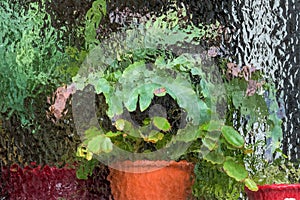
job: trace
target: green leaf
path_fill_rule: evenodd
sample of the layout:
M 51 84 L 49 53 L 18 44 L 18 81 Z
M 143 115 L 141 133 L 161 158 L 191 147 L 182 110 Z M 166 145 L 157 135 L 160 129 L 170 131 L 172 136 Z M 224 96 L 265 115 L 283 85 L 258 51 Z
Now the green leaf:
M 158 68 L 163 69 L 167 64 L 165 61 L 164 57 L 161 56 L 159 57 L 155 60 L 155 64 Z
M 151 119 L 149 118 L 145 118 L 143 121 L 143 125 L 149 125 L 151 123 Z
M 89 175 L 90 177 L 93 173 L 93 170 L 96 165 L 97 165 L 98 161 L 99 160 L 88 160 L 90 161 L 80 162 L 78 169 L 76 171 L 76 177 L 80 179 L 84 179 L 87 180 Z
M 162 117 L 154 117 L 153 120 L 153 125 L 159 129 L 160 130 L 165 131 L 169 131 L 171 128 L 171 126 L 167 119 Z
M 205 98 L 210 96 L 211 94 L 211 90 L 210 92 L 209 85 L 210 83 L 205 80 L 206 79 L 202 79 L 200 80 L 200 84 L 202 91 L 202 93 Z
M 242 104 L 245 98 L 244 96 L 245 92 L 243 91 L 235 91 L 232 95 L 232 101 L 235 108 L 239 108 Z
M 204 137 L 206 138 L 202 139 L 203 145 L 205 145 L 208 149 L 212 151 L 213 150 L 216 148 L 217 148 L 218 144 L 219 143 L 215 140 L 210 139 L 212 138 Z
M 165 71 L 167 70 L 154 69 L 150 70 L 146 67 L 144 62 L 135 62 L 135 63 L 127 67 L 119 81 L 122 87 L 120 87 L 120 93 L 119 98 L 124 99 L 124 103 L 126 107 L 130 112 L 136 110 L 136 104 L 138 100 L 139 92 L 137 92 L 138 88 L 146 88 L 145 84 L 146 85 L 150 85 L 152 88 L 154 84 L 157 86 L 152 92 L 157 96 L 165 95 L 165 92 L 169 94 L 174 100 L 176 100 L 179 106 L 186 111 L 187 115 L 187 120 L 192 122 L 195 125 L 202 123 L 210 118 L 209 109 L 205 103 L 205 102 L 199 99 L 190 82 L 186 78 L 185 76 L 178 74 L 178 71 L 172 70 Z M 144 110 L 149 103 L 150 98 L 146 96 L 143 100 L 142 107 Z
M 158 141 L 163 139 L 164 138 L 164 134 L 157 131 L 153 131 L 153 129 L 147 136 L 143 135 L 142 136 L 144 140 L 144 141 L 153 143 L 157 143 Z
M 106 99 L 106 103 L 107 103 L 109 108 L 108 109 L 107 113 L 108 117 L 112 118 L 116 115 L 119 115 L 123 113 L 123 107 L 122 102 L 118 96 L 118 94 L 112 95 L 114 94 L 108 93 L 104 93 Z
M 101 134 L 103 134 L 103 131 L 98 129 L 98 128 L 93 126 L 91 127 L 84 132 L 85 138 L 87 140 L 89 140 Z
M 244 166 L 238 163 L 231 158 L 226 158 L 226 160 L 223 165 L 223 168 L 227 175 L 233 178 L 238 181 L 242 181 L 246 179 L 248 175 L 248 173 Z
M 194 141 L 198 138 L 199 138 L 201 133 L 198 129 L 198 126 L 195 126 L 190 123 L 192 122 L 188 123 L 184 129 L 179 129 L 177 132 L 176 136 L 173 137 L 172 141 L 176 142 L 177 141 L 186 142 L 190 142 Z
M 276 111 L 278 111 L 278 107 L 277 105 L 277 110 L 274 111 L 274 110 L 270 112 L 274 112 L 271 114 L 269 114 L 268 119 L 268 124 L 270 125 L 270 129 L 267 134 L 267 140 L 269 141 L 266 149 L 272 153 L 280 146 L 280 142 L 282 139 L 282 127 L 281 129 L 282 120 L 277 117 Z M 273 102 L 270 104 L 274 104 Z
M 140 99 L 139 104 L 140 102 L 140 108 L 141 112 L 145 111 L 149 106 L 151 103 L 151 99 L 152 101 L 153 94 L 143 94 L 145 95 L 140 95 Z
M 203 73 L 201 69 L 202 68 L 195 67 L 194 66 L 191 70 L 192 75 L 203 75 Z
M 89 81 L 88 83 L 94 86 L 95 90 L 95 91 L 97 94 L 104 93 L 110 93 L 112 89 L 109 83 L 106 79 L 98 77 L 89 77 Z
M 224 163 L 225 159 L 225 158 L 222 153 L 218 153 L 217 151 L 209 151 L 211 152 L 205 153 L 206 154 L 202 157 L 206 160 L 214 164 L 220 164 Z
M 140 133 L 139 130 L 134 127 L 129 121 L 122 119 L 118 119 L 115 123 L 115 125 L 117 129 L 118 130 L 123 132 L 131 136 L 136 137 L 140 137 Z
M 129 112 L 131 112 L 135 111 L 137 106 L 138 98 L 139 95 L 137 90 L 135 90 L 130 94 L 128 94 L 128 98 L 126 102 L 124 102 L 125 106 Z
M 222 130 L 222 133 L 226 141 L 234 147 L 238 148 L 242 148 L 244 145 L 244 139 L 233 127 L 229 126 L 223 126 L 221 132 Z
M 249 190 L 254 191 L 258 191 L 258 187 L 256 183 L 251 179 L 250 178 L 246 178 L 245 181 L 245 185 Z
M 102 134 L 92 138 L 88 143 L 87 148 L 88 150 L 95 154 L 101 154 L 99 153 L 104 152 L 106 153 L 111 152 L 113 148 L 113 144 L 110 139 L 111 138 L 108 138 L 104 135 Z
M 106 133 L 105 136 L 111 138 L 116 137 L 123 134 L 122 133 L 122 132 L 117 131 L 119 132 L 114 132 L 110 131 Z
M 221 131 L 211 131 L 209 132 L 208 132 L 205 134 L 205 138 L 208 138 L 214 141 L 219 141 L 221 134 L 222 134 Z
M 211 132 L 212 131 L 221 131 L 222 128 L 224 124 L 223 122 L 214 120 L 212 120 L 208 123 L 204 124 L 200 126 L 200 130 Z
M 115 122 L 115 126 L 117 130 L 122 131 L 125 129 L 125 120 L 123 119 L 119 119 Z
M 85 32 L 86 48 L 92 48 L 94 43 L 97 43 L 96 34 L 96 30 L 104 14 L 105 16 L 106 14 L 106 0 L 96 0 L 98 1 L 94 1 L 91 8 L 87 11 L 86 15 Z
M 269 115 L 268 110 L 264 97 L 260 95 L 256 94 L 253 94 L 255 95 L 245 97 L 243 100 L 242 105 L 240 109 L 242 115 L 245 116 L 250 117 L 248 122 L 249 126 L 247 127 L 251 127 L 251 123 L 252 124 L 261 120 L 261 118 L 262 118 Z
M 177 74 L 176 78 L 172 77 L 172 73 L 167 73 L 163 71 L 162 70 L 159 74 L 160 76 L 156 75 L 155 77 L 152 77 L 152 81 L 156 83 L 158 83 L 165 87 L 166 90 L 168 94 L 169 94 L 177 101 L 178 105 L 186 111 L 188 115 L 187 120 L 191 120 L 194 125 L 197 125 L 204 121 L 204 116 L 201 116 L 201 113 L 205 113 L 205 116 L 207 116 L 208 107 L 207 106 L 204 102 L 199 99 L 192 87 L 189 81 L 184 77 L 179 74 Z
M 191 64 L 192 66 L 191 59 L 188 55 L 181 54 L 183 55 L 181 55 L 176 58 L 170 63 L 167 65 L 172 65 L 176 67 L 180 66 L 181 67 L 181 71 L 188 71 L 191 67 L 190 68 Z
M 139 91 L 140 97 L 139 95 L 139 100 L 140 108 L 141 112 L 145 111 L 149 106 L 151 103 L 152 99 L 154 95 L 153 94 L 153 88 L 154 86 L 149 85 L 145 85 L 145 86 L 140 88 Z
M 123 72 L 122 78 L 123 76 L 124 80 L 134 80 L 140 78 L 141 74 L 142 76 L 143 71 L 145 71 L 145 61 L 142 60 L 142 61 L 135 62 L 127 67 Z

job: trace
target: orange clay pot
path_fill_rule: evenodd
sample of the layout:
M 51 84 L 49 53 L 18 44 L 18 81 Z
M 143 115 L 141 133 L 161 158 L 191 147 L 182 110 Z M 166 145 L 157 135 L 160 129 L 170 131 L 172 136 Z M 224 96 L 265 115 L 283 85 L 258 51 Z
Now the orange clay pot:
M 194 165 L 185 161 L 176 162 L 174 161 L 169 162 L 167 161 L 136 161 L 134 162 L 128 161 L 117 163 L 122 169 L 114 167 L 110 169 L 110 174 L 108 178 L 111 184 L 112 193 L 115 200 L 186 200 L 193 196 L 192 195 L 193 173 Z

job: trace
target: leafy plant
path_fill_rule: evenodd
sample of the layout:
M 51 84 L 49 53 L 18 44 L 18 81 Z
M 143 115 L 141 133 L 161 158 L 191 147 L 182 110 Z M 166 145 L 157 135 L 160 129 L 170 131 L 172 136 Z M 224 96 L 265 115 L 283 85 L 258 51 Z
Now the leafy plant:
M 247 66 L 239 67 L 235 64 L 223 59 L 220 66 L 222 72 L 224 83 L 226 90 L 227 109 L 225 115 L 225 124 L 233 130 L 238 128 L 244 137 L 233 137 L 235 142 L 244 141 L 244 138 L 253 136 L 259 130 L 264 132 L 269 144 L 255 144 L 265 149 L 260 152 L 266 152 L 269 157 L 273 155 L 278 150 L 280 142 L 282 138 L 281 123 L 281 119 L 277 116 L 278 106 L 275 94 L 275 90 L 272 83 L 266 81 L 261 70 L 251 66 Z M 224 156 L 231 158 L 232 157 L 241 164 L 247 166 L 245 168 L 236 167 L 232 168 L 232 160 L 230 166 L 226 166 L 226 160 L 222 166 L 217 164 L 218 160 L 224 161 L 224 157 L 211 156 L 207 159 L 210 163 L 199 161 L 199 164 L 206 166 L 211 165 L 210 175 L 211 179 L 207 181 L 206 177 L 196 176 L 196 182 L 199 183 L 194 185 L 194 192 L 196 196 L 202 196 L 214 199 L 237 199 L 243 189 L 237 181 L 240 181 L 238 177 L 243 177 L 248 176 L 244 180 L 246 186 L 256 188 L 255 183 L 259 183 L 256 177 L 259 173 L 258 171 L 253 172 L 253 169 L 248 168 L 250 154 L 254 157 L 262 155 L 253 155 L 258 151 L 253 147 L 244 145 L 237 151 L 233 151 L 229 148 L 223 150 Z M 227 177 L 220 175 L 224 170 L 230 177 L 235 176 L 235 181 L 229 181 Z M 208 142 L 209 151 L 215 146 L 216 141 L 211 141 L 210 136 Z M 207 173 L 206 169 L 196 168 L 195 174 Z M 223 177 L 221 181 L 228 184 L 220 184 L 220 181 L 215 180 L 214 177 Z M 229 169 L 232 169 L 235 173 L 228 172 Z M 203 144 L 208 143 L 202 139 Z M 256 166 L 252 162 L 251 167 Z M 259 166 L 262 164 L 258 162 L 257 165 Z M 212 166 L 215 162 L 217 165 Z M 245 171 L 248 171 L 247 176 Z M 221 139 L 220 142 L 225 141 Z M 230 142 L 232 146 L 234 144 Z
M 182 24 L 175 20 L 171 21 L 167 16 L 163 16 L 138 27 L 125 29 L 125 36 L 116 35 L 113 41 L 118 42 L 106 44 L 113 46 L 114 53 L 108 50 L 108 54 L 100 49 L 97 49 L 97 54 L 102 60 L 97 59 L 97 65 L 101 67 L 90 69 L 96 73 L 78 74 L 73 80 L 76 85 L 77 90 L 82 90 L 89 85 L 93 86 L 97 95 L 104 94 L 108 107 L 106 112 L 111 121 L 115 121 L 115 131 L 92 127 L 85 131 L 83 147 L 94 154 L 109 153 L 114 150 L 113 144 L 120 145 L 128 150 L 136 152 L 141 142 L 149 142 L 155 144 L 162 140 L 168 139 L 167 146 L 179 142 L 187 143 L 197 141 L 201 138 L 202 143 L 192 150 L 201 154 L 202 158 L 223 169 L 226 174 L 237 181 L 242 182 L 253 190 L 257 189 L 256 185 L 248 175 L 241 158 L 226 153 L 226 151 L 239 152 L 243 154 L 244 146 L 244 138 L 232 127 L 219 120 L 216 108 L 218 97 L 215 93 L 220 87 L 211 76 L 212 67 L 208 68 L 202 67 L 200 57 L 186 53 L 177 56 L 173 51 L 178 51 L 178 47 L 182 47 L 182 43 L 186 42 L 195 46 L 206 34 L 192 24 L 181 28 Z M 173 138 L 165 137 L 164 132 L 171 129 L 170 122 L 164 117 L 155 116 L 145 125 L 135 128 L 133 123 L 126 119 L 126 112 L 133 112 L 139 109 L 142 112 L 148 109 L 155 96 L 166 96 L 167 94 L 179 104 L 177 105 L 186 112 L 185 126 L 179 129 Z M 199 81 L 193 82 L 191 78 L 199 77 Z M 153 129 L 148 128 L 153 127 L 159 129 L 152 133 Z M 147 64 L 152 58 L 153 64 Z M 108 66 L 106 70 L 102 70 L 103 66 Z
M 234 120 L 233 115 L 241 117 L 243 121 L 243 131 L 248 133 L 253 131 L 253 127 L 255 123 L 265 127 L 266 137 L 268 143 L 266 144 L 266 150 L 269 154 L 268 157 L 272 156 L 272 155 L 279 146 L 282 138 L 282 132 L 281 127 L 282 121 L 278 115 L 279 107 L 276 97 L 276 91 L 272 82 L 266 83 L 261 71 L 253 66 L 244 66 L 240 69 L 235 63 L 227 63 L 226 72 L 226 85 L 228 100 L 229 103 L 228 122 L 233 122 L 238 120 Z
M 85 59 L 89 51 L 84 49 L 80 50 L 75 47 L 69 46 L 68 45 L 65 49 L 65 51 L 66 57 L 64 61 L 61 65 L 57 66 L 56 70 L 61 76 L 66 83 L 70 83 L 72 78 L 73 77 L 77 74 L 79 70 L 81 65 Z
M 257 123 L 268 128 L 270 132 L 269 136 L 272 140 L 270 148 L 271 153 L 278 145 L 277 141 L 282 137 L 276 130 L 281 122 L 273 112 L 276 107 L 272 87 L 268 88 L 259 70 L 247 67 L 241 68 L 232 63 L 226 62 L 226 66 L 203 65 L 207 55 L 198 51 L 200 41 L 212 35 L 204 29 L 198 28 L 192 24 L 186 24 L 183 17 L 179 18 L 178 13 L 173 11 L 159 17 L 154 18 L 145 23 L 126 27 L 119 33 L 112 34 L 109 40 L 102 41 L 102 44 L 91 51 L 78 74 L 73 79 L 78 95 L 86 90 L 94 92 L 98 97 L 103 99 L 101 106 L 105 113 L 98 124 L 81 124 L 84 128 L 82 145 L 78 150 L 78 155 L 89 160 L 94 156 L 106 154 L 115 156 L 119 153 L 112 154 L 119 147 L 130 152 L 149 152 L 158 150 L 162 147 L 171 149 L 173 144 L 189 144 L 189 150 L 183 155 L 178 151 L 171 155 L 166 154 L 160 159 L 175 159 L 180 154 L 181 158 L 187 158 L 204 167 L 196 169 L 196 183 L 194 187 L 194 194 L 198 197 L 210 197 L 208 193 L 198 187 L 218 187 L 220 192 L 224 188 L 231 188 L 223 195 L 219 192 L 210 195 L 216 198 L 229 197 L 230 190 L 236 196 L 239 190 L 245 185 L 252 190 L 257 190 L 256 184 L 245 167 L 244 157 L 253 150 L 245 147 L 245 132 L 239 133 L 237 129 L 237 120 L 239 116 L 248 124 L 244 131 L 252 131 L 252 126 Z M 152 104 L 160 98 L 167 98 L 175 101 L 181 111 L 179 117 L 185 122 L 179 126 L 175 126 L 168 116 L 158 115 L 143 117 L 136 121 L 130 119 L 132 113 L 143 113 L 148 111 Z M 225 182 L 221 184 L 216 177 L 208 182 L 203 181 L 211 175 L 220 175 Z M 264 94 L 267 89 L 271 90 L 269 97 L 272 97 L 272 107 L 267 103 Z M 204 175 L 208 171 L 212 172 L 205 177 L 201 178 L 197 175 Z M 79 101 L 74 106 L 82 106 Z M 220 71 L 223 76 L 215 75 Z M 184 8 L 180 13 L 185 13 Z M 226 183 L 230 184 L 224 187 Z
M 244 186 L 234 179 L 231 178 L 224 173 L 221 168 L 215 165 L 210 162 L 204 160 L 200 160 L 196 165 L 194 169 L 195 177 L 195 181 L 193 191 L 194 196 L 201 198 L 201 197 L 205 197 L 205 199 L 235 199 L 233 200 L 239 199 L 241 193 L 244 189 Z
M 272 161 L 268 160 L 265 156 L 261 154 L 262 151 L 261 146 L 266 146 L 266 141 L 260 141 L 253 145 L 252 146 L 253 152 L 249 154 L 245 157 L 245 162 L 246 160 L 248 170 L 255 181 L 258 185 L 275 184 L 282 184 L 299 183 L 300 171 L 299 166 L 299 162 L 295 161 L 291 162 L 288 157 L 282 153 L 278 148 L 276 151 L 276 157 Z
M 95 0 L 92 5 L 92 6 L 88 11 L 86 14 L 85 29 L 84 28 L 85 35 L 86 49 L 92 49 L 95 45 L 99 44 L 99 40 L 97 40 L 97 34 L 96 30 L 98 29 L 100 22 L 104 15 L 106 15 L 106 0 Z
M 62 42 L 58 31 L 51 27 L 51 23 L 50 18 L 43 7 L 39 7 L 38 3 L 30 3 L 27 10 L 23 9 L 20 5 L 11 3 L 5 0 L 1 2 L 0 11 L 1 12 L 0 21 L 1 30 L 0 37 L 1 42 L 0 51 L 1 62 L 0 63 L 0 77 L 1 81 L 0 94 L 1 98 L 0 107 L 1 117 L 9 117 L 15 114 L 20 117 L 23 126 L 28 126 L 34 121 L 33 106 L 39 94 L 50 92 L 53 86 L 58 84 L 60 79 L 55 67 L 64 59 L 64 54 L 58 51 L 58 47 L 62 47 Z
M 95 47 L 95 46 L 100 44 L 100 40 L 97 37 L 97 30 L 102 19 L 106 14 L 106 0 L 95 0 L 92 5 L 92 6 L 87 12 L 85 16 L 84 26 L 77 26 L 75 31 L 78 39 L 80 39 L 83 35 L 84 39 L 84 46 L 79 47 L 71 46 L 66 46 L 65 50 L 66 58 L 61 65 L 57 66 L 57 71 L 62 75 L 64 75 L 65 82 L 67 83 L 71 82 L 71 78 L 77 74 L 79 69 L 81 65 L 85 59 L 89 51 Z

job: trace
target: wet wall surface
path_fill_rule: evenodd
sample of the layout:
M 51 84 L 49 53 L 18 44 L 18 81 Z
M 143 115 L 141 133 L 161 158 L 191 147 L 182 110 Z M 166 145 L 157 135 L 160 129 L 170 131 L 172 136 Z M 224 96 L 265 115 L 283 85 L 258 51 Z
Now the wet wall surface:
M 284 133 L 283 150 L 294 161 L 299 159 L 300 153 L 299 139 L 300 135 L 300 58 L 299 39 L 300 35 L 299 26 L 299 22 L 300 0 L 294 0 L 282 1 L 276 0 L 271 1 L 267 0 L 243 1 L 234 1 L 229 12 L 229 24 L 232 25 L 234 31 L 230 48 L 231 53 L 237 60 L 239 65 L 247 65 L 252 64 L 255 66 L 261 66 L 264 70 L 275 82 L 278 90 L 277 95 L 280 105 L 279 115 L 284 118 L 283 129 Z

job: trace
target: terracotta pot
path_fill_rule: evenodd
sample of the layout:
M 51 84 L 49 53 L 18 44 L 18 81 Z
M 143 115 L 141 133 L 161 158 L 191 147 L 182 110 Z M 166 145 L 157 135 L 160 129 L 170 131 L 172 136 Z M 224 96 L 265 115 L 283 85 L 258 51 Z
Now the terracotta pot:
M 300 184 L 273 184 L 271 185 L 267 185 L 259 186 L 259 190 L 256 192 L 251 191 L 247 188 L 245 188 L 245 190 L 249 199 L 250 200 L 300 200 Z
M 118 166 L 122 166 L 122 169 L 110 168 L 110 173 L 108 177 L 111 184 L 111 188 L 114 199 L 119 200 L 138 200 L 136 199 L 147 200 L 185 200 L 191 198 L 193 179 L 193 173 L 194 165 L 185 161 L 176 162 L 174 161 L 169 162 L 165 161 L 137 161 L 133 162 L 129 161 L 126 161 L 118 164 Z

